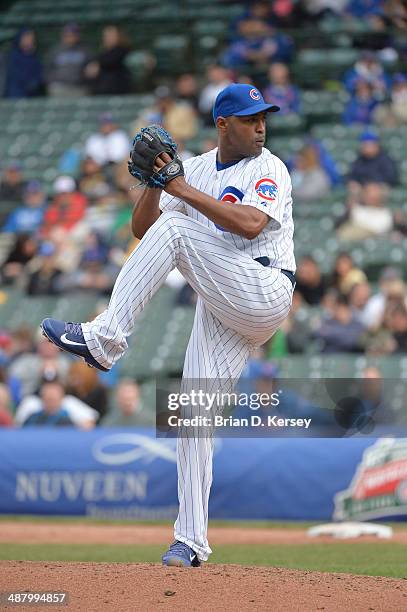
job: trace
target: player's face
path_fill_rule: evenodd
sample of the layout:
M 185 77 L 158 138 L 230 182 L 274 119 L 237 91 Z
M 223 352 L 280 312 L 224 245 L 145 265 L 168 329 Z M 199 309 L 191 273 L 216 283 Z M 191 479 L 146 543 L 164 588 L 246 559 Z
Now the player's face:
M 262 112 L 254 115 L 244 116 L 236 116 L 228 117 L 227 122 L 227 127 L 225 135 L 229 146 L 239 157 L 259 156 L 265 143 L 266 131 L 266 113 Z

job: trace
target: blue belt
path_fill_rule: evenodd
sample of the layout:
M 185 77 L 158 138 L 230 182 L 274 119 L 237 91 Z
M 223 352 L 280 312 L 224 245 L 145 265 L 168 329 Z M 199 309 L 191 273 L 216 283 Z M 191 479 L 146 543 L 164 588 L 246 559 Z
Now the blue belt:
M 288 277 L 292 284 L 293 288 L 295 288 L 296 282 L 295 276 L 293 272 L 288 270 L 282 269 L 281 268 L 281 273 Z M 266 256 L 262 257 L 256 258 L 254 260 L 258 262 L 263 266 L 268 268 L 271 264 L 271 263 L 270 259 Z

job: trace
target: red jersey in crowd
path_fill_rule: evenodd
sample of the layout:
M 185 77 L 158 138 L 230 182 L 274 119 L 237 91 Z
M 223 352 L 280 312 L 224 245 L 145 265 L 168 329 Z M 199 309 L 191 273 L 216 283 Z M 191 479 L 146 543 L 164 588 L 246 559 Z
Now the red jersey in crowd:
M 69 193 L 64 193 L 56 196 L 46 212 L 44 218 L 44 222 L 43 226 L 44 232 L 46 235 L 52 227 L 59 226 L 69 230 L 75 226 L 84 216 L 87 205 L 87 200 L 85 196 L 78 192 L 73 192 Z

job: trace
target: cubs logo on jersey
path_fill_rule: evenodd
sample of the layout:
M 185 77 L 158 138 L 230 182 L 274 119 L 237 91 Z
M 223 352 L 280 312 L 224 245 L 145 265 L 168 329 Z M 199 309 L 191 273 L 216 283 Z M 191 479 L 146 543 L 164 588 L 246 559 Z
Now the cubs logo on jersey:
M 241 202 L 244 196 L 244 195 L 240 190 L 233 186 L 226 186 L 222 192 L 219 198 L 219 200 L 226 202 L 236 203 L 237 202 Z
M 278 188 L 277 183 L 273 180 L 269 178 L 263 178 L 256 182 L 255 189 L 258 196 L 263 199 L 269 202 L 275 201 L 277 197 L 278 192 Z
M 243 192 L 233 186 L 226 186 L 220 195 L 218 199 L 222 202 L 226 202 L 234 203 L 241 202 L 244 196 Z M 215 224 L 218 229 L 222 231 L 226 231 L 224 228 Z

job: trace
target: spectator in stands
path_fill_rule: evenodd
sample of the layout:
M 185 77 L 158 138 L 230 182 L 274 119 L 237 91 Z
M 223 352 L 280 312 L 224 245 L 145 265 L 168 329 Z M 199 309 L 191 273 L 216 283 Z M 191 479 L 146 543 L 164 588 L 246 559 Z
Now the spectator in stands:
M 8 57 L 8 61 L 4 95 L 8 98 L 26 98 L 41 95 L 43 88 L 43 78 L 42 65 L 37 52 L 35 35 L 33 30 L 28 28 L 23 28 L 16 36 L 11 50 Z
M 258 415 L 266 422 L 268 416 L 287 417 L 295 415 L 295 418 L 311 417 L 313 423 L 325 424 L 331 421 L 330 415 L 326 418 L 324 412 L 332 411 L 322 411 L 311 403 L 308 399 L 302 396 L 294 389 L 289 385 L 283 384 L 284 391 L 280 396 L 278 406 L 273 406 L 269 403 L 260 402 L 260 406 L 255 411 L 248 405 L 241 402 L 233 409 L 232 416 L 236 418 L 250 418 L 254 414 Z M 239 394 L 248 396 L 256 393 L 258 397 L 270 396 L 281 388 L 278 378 L 278 369 L 275 364 L 265 361 L 262 352 L 258 350 L 249 360 L 238 384 Z
M 41 244 L 39 248 L 38 255 L 36 259 L 36 264 L 32 264 L 32 270 L 28 276 L 26 290 L 26 294 L 33 296 L 58 295 L 60 291 L 60 281 L 62 274 L 55 261 L 56 248 L 52 242 L 46 241 Z
M 104 427 L 126 427 L 154 425 L 154 414 L 148 414 L 142 404 L 140 398 L 140 390 L 138 384 L 134 381 L 130 379 L 121 379 L 116 388 L 113 404 L 110 411 L 102 420 L 101 425 Z
M 279 28 L 294 28 L 301 24 L 301 20 L 306 16 L 301 2 L 297 2 L 294 0 L 275 0 L 271 2 L 268 0 L 259 0 L 247 3 L 246 7 L 243 13 L 236 18 L 232 23 L 231 29 L 234 36 L 237 33 L 239 24 L 248 19 L 257 19 L 271 26 L 275 26 Z
M 18 425 L 23 426 L 27 423 L 28 419 L 35 421 L 39 418 L 42 420 L 41 413 L 44 409 L 44 405 L 42 397 L 43 388 L 47 385 L 52 385 L 53 389 L 50 395 L 56 400 L 51 404 L 57 409 L 63 407 L 65 415 L 67 414 L 72 424 L 82 429 L 92 429 L 95 425 L 99 416 L 96 411 L 76 397 L 66 394 L 64 386 L 58 378 L 51 372 L 46 374 L 35 391 L 35 394 L 26 396 L 18 406 L 15 416 L 15 421 Z M 46 421 L 47 415 L 43 415 Z
M 279 28 L 294 28 L 302 26 L 306 17 L 306 12 L 302 2 L 298 2 L 297 0 L 275 0 L 271 5 L 271 18 L 274 25 Z
M 70 363 L 70 359 L 50 343 L 46 338 L 41 335 L 37 342 L 35 348 L 31 342 L 32 338 L 31 329 L 27 337 L 27 333 L 20 329 L 12 334 L 13 342 L 13 352 L 11 356 L 11 362 L 9 366 L 9 375 L 20 381 L 21 385 L 21 394 L 23 397 L 35 393 L 43 379 L 50 380 L 57 378 L 63 383 L 66 379 Z
M 83 71 L 90 58 L 89 53 L 85 46 L 81 42 L 79 26 L 73 22 L 64 26 L 61 33 L 61 39 L 58 45 L 51 49 L 48 58 L 46 76 L 48 94 L 54 96 L 79 96 L 87 94 L 87 90 L 84 84 L 84 78 Z
M 377 124 L 383 127 L 398 127 L 407 124 L 407 76 L 403 74 L 398 74 L 394 76 L 392 84 L 391 97 L 388 102 L 377 107 L 374 113 L 374 119 Z
M 19 358 L 27 354 L 31 354 L 35 349 L 35 343 L 32 329 L 28 325 L 22 324 L 11 332 L 11 344 L 7 351 L 9 360 L 9 364 L 13 365 Z
M 348 352 L 361 352 L 363 349 L 363 341 L 364 327 L 353 314 L 346 297 L 342 295 L 338 295 L 334 304 L 332 315 L 329 315 L 323 319 L 315 334 L 320 344 L 320 349 L 322 353 Z
M 14 423 L 13 417 L 11 409 L 11 401 L 10 394 L 5 384 L 0 383 L 0 427 L 13 427 Z
M 328 175 L 320 163 L 318 151 L 314 145 L 311 143 L 304 146 L 295 158 L 294 163 L 290 172 L 292 183 L 293 196 L 297 199 L 305 202 L 321 198 L 330 191 L 330 180 Z
M 8 370 L 9 360 L 8 354 L 11 346 L 11 336 L 5 331 L 0 331 L 0 383 L 6 386 L 10 396 L 11 405 L 15 406 L 19 404 L 22 398 L 20 381 L 16 378 L 10 375 Z
M 79 180 L 79 191 L 88 199 L 90 204 L 95 204 L 97 200 L 111 193 L 112 189 L 110 182 L 106 176 L 101 165 L 91 157 L 87 155 L 81 164 L 81 174 Z
M 153 108 L 145 109 L 132 128 L 135 133 L 142 127 L 149 124 L 154 123 L 161 125 L 168 131 L 176 141 L 184 141 L 194 137 L 197 133 L 198 129 L 197 114 L 193 107 L 188 103 L 176 101 L 169 87 L 165 86 L 159 86 L 155 91 L 155 103 Z
M 247 3 L 242 13 L 232 21 L 230 28 L 234 36 L 238 34 L 240 24 L 249 19 L 254 19 L 259 20 L 273 27 L 272 4 L 267 0 L 256 0 Z
M 387 354 L 395 352 L 405 352 L 406 348 L 405 344 L 406 334 L 404 315 L 407 309 L 406 298 L 406 289 L 404 283 L 400 281 L 393 281 L 390 290 L 386 296 L 383 314 L 377 325 L 370 325 L 368 340 L 366 348 L 367 352 L 375 354 Z
M 83 361 L 77 361 L 72 363 L 68 372 L 66 389 L 68 394 L 73 395 L 92 408 L 97 412 L 99 416 L 98 420 L 103 417 L 107 413 L 108 405 L 108 396 L 106 387 L 100 382 L 98 374 L 96 370 L 88 367 Z
M 40 403 L 39 410 L 30 415 L 23 423 L 23 427 L 30 426 L 73 426 L 74 424 L 67 410 L 64 405 L 64 399 L 65 393 L 62 384 L 57 381 L 51 382 L 44 382 L 41 387 L 39 395 L 40 397 Z
M 345 125 L 351 125 L 355 124 L 368 125 L 372 123 L 374 111 L 378 103 L 377 99 L 374 96 L 370 84 L 362 79 L 356 80 L 354 91 L 345 108 L 342 118 Z
M 11 336 L 7 330 L 3 328 L 0 328 L 0 383 L 5 383 L 7 379 L 8 373 L 5 368 L 8 363 L 10 350 L 12 343 Z
M 371 51 L 363 51 L 360 57 L 354 66 L 345 75 L 344 80 L 344 84 L 349 93 L 353 94 L 358 81 L 362 80 L 370 84 L 372 92 L 376 99 L 384 99 L 390 86 L 390 78 L 385 72 L 375 53 Z
M 372 366 L 367 366 L 362 373 L 362 382 L 360 388 L 360 394 L 358 397 L 359 402 L 362 404 L 359 409 L 362 414 L 371 416 L 375 425 L 380 424 L 395 424 L 398 420 L 398 416 L 393 407 L 388 401 L 388 397 L 386 398 L 384 382 L 382 373 L 378 367 Z
M 199 93 L 198 83 L 196 78 L 194 74 L 189 73 L 185 73 L 180 76 L 177 80 L 175 86 L 175 92 L 177 100 L 187 103 L 196 110 L 198 109 Z
M 237 69 L 247 66 L 260 66 L 274 61 L 281 62 L 290 62 L 293 54 L 293 45 L 291 39 L 285 35 L 277 31 L 264 22 L 258 19 L 247 19 L 239 23 L 238 30 L 238 38 L 231 43 L 222 56 L 222 64 L 228 68 Z
M 6 165 L 0 184 L 0 201 L 20 203 L 23 198 L 24 190 L 26 183 L 23 178 L 22 165 L 18 162 L 11 162 Z
M 218 64 L 210 64 L 206 70 L 206 83 L 201 92 L 199 98 L 199 110 L 206 126 L 213 126 L 213 120 L 212 109 L 217 96 L 220 92 L 232 82 L 230 76 L 230 71 Z
M 40 228 L 43 221 L 46 207 L 46 197 L 41 185 L 38 181 L 29 181 L 24 189 L 23 198 L 23 204 L 12 211 L 2 229 L 3 232 L 21 233 L 25 233 L 29 232 L 34 233 Z
M 387 28 L 394 28 L 401 32 L 407 30 L 407 6 L 405 0 L 385 0 L 383 8 L 384 23 Z
M 73 271 L 71 275 L 66 275 L 62 282 L 62 287 L 65 292 L 74 289 L 97 291 L 104 293 L 111 290 L 118 272 L 118 268 L 109 261 L 109 250 L 102 237 L 95 232 L 89 232 L 86 236 L 82 254 L 78 269 Z
M 102 34 L 102 49 L 98 56 L 85 66 L 85 77 L 87 78 L 92 94 L 97 95 L 113 95 L 126 94 L 131 92 L 131 73 L 125 63 L 126 57 L 130 51 L 130 45 L 126 35 L 115 25 L 109 25 L 104 28 Z
M 345 402 L 338 404 L 343 408 L 340 413 L 336 411 L 336 422 L 349 433 L 352 430 L 365 433 L 371 433 L 375 425 L 382 424 L 394 424 L 396 416 L 389 401 L 388 394 L 384 395 L 384 387 L 382 374 L 377 367 L 368 367 L 363 370 L 361 378 L 356 381 L 352 385 L 352 393 L 347 397 Z M 337 399 L 346 399 L 343 395 Z M 338 390 L 341 395 L 340 386 Z
M 77 223 L 83 219 L 87 205 L 87 198 L 77 190 L 75 180 L 69 176 L 60 176 L 54 181 L 53 189 L 55 195 L 46 212 L 44 217 L 43 230 L 44 235 L 48 236 L 52 228 L 59 226 L 67 230 L 71 230 Z
M 368 322 L 369 328 L 373 329 L 379 327 L 384 316 L 386 305 L 391 302 L 396 302 L 401 304 L 407 306 L 407 297 L 405 285 L 398 270 L 392 267 L 385 267 L 382 271 L 379 277 L 379 291 L 370 297 L 366 305 L 366 319 Z
M 351 202 L 344 220 L 339 227 L 337 232 L 340 239 L 346 241 L 356 241 L 363 240 L 370 237 L 389 235 L 394 226 L 393 213 L 391 209 L 386 207 L 388 191 L 383 183 L 369 183 L 364 185 L 360 193 L 359 201 Z
M 382 148 L 378 137 L 373 131 L 364 131 L 360 137 L 360 144 L 358 157 L 352 165 L 348 177 L 348 187 L 351 193 L 355 193 L 361 186 L 367 183 L 376 182 L 384 183 L 391 186 L 397 185 L 398 181 L 398 170 L 395 162 Z
M 26 266 L 36 255 L 38 246 L 37 241 L 29 234 L 24 233 L 16 235 L 14 243 L 9 253 L 1 266 L 1 283 L 7 285 L 11 284 L 16 280 L 21 278 Z
M 322 300 L 327 288 L 326 282 L 322 274 L 319 266 L 315 260 L 310 254 L 301 258 L 296 273 L 296 290 L 303 298 L 308 305 L 318 305 Z
M 83 235 L 87 230 L 86 223 L 81 221 L 78 224 L 78 229 L 81 230 L 81 225 L 84 232 L 79 231 L 79 236 L 76 235 L 77 230 L 76 225 L 73 232 L 66 228 L 60 225 L 52 226 L 47 233 L 47 239 L 51 241 L 56 247 L 56 262 L 59 268 L 65 273 L 70 273 L 75 270 L 76 270 L 79 264 L 82 250 L 81 240 L 83 242 Z
M 263 93 L 264 99 L 268 102 L 278 105 L 280 108 L 280 114 L 287 115 L 292 113 L 296 114 L 300 112 L 300 100 L 298 88 L 291 84 L 289 70 L 287 65 L 280 62 L 275 62 L 270 66 L 268 74 L 269 80 L 269 85 L 264 89 Z
M 128 136 L 125 131 L 120 128 L 114 118 L 110 113 L 102 113 L 99 117 L 99 131 L 90 135 L 85 144 L 84 149 L 84 155 L 90 157 L 102 167 L 112 163 L 116 164 L 128 159 L 130 147 L 130 141 Z
M 349 304 L 355 317 L 365 328 L 369 327 L 369 321 L 367 309 L 367 304 L 371 294 L 371 289 L 368 281 L 363 281 L 353 285 L 349 293 Z
M 346 8 L 346 14 L 350 15 L 355 18 L 361 19 L 365 19 L 373 16 L 377 16 L 382 15 L 383 9 L 383 0 L 350 0 Z
M 404 210 L 398 209 L 393 210 L 393 229 L 392 233 L 390 237 L 393 242 L 399 242 L 404 239 L 407 235 L 407 216 Z
M 341 252 L 336 257 L 330 285 L 334 289 L 341 294 L 348 295 L 354 285 L 361 282 L 365 282 L 367 278 L 364 272 L 356 266 L 350 254 L 346 252 Z
M 405 304 L 397 303 L 390 306 L 384 316 L 384 320 L 385 324 L 393 336 L 394 344 L 393 352 L 398 353 L 407 353 L 407 309 Z

